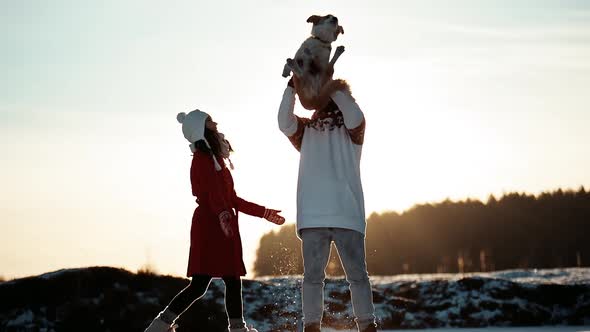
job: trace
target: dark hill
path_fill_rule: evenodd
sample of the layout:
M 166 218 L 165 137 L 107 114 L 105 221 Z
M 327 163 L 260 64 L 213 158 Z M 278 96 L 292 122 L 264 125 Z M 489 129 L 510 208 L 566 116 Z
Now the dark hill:
M 409 329 L 413 328 L 544 325 L 575 325 L 590 324 L 590 269 L 518 270 L 479 274 L 462 274 L 407 275 L 373 278 L 373 295 L 380 326 L 384 329 Z M 131 332 L 142 331 L 153 317 L 188 283 L 188 279 L 144 273 L 135 274 L 125 270 L 107 267 L 62 270 L 37 276 L 0 283 L 0 332 L 38 331 Z M 300 276 L 243 280 L 246 319 L 262 332 L 277 331 L 294 331 L 300 316 Z M 178 332 L 199 331 L 215 332 L 227 330 L 227 320 L 223 307 L 223 282 L 215 279 L 203 300 L 196 303 L 180 318 Z M 348 284 L 342 279 L 330 279 L 326 281 L 325 297 L 326 311 L 323 319 L 326 327 L 349 328 L 353 326 Z

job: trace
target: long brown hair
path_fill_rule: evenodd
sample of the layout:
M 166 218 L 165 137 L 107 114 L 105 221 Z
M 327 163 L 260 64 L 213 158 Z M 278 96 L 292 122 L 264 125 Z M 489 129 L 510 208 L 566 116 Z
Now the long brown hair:
M 208 154 L 213 154 L 218 157 L 223 157 L 221 154 L 221 144 L 218 137 L 218 132 L 205 128 L 204 133 L 205 138 L 209 144 L 211 148 L 208 147 L 204 140 L 199 140 L 194 143 L 195 148 L 199 150 Z M 233 149 L 231 145 L 228 140 L 228 142 L 230 148 L 230 152 L 233 152 Z

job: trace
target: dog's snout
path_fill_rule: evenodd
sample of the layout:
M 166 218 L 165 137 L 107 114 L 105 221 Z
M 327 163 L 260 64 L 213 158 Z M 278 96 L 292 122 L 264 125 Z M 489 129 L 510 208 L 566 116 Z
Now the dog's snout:
M 338 21 L 337 17 L 333 16 L 330 17 L 330 22 L 337 23 L 338 23 Z

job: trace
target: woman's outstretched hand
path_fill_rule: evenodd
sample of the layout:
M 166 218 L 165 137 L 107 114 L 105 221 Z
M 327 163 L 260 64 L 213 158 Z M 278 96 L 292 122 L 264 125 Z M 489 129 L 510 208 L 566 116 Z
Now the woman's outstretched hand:
M 231 224 L 231 220 L 234 218 L 233 213 L 229 211 L 223 211 L 218 216 L 221 228 L 224 234 L 227 238 L 230 238 L 234 236 L 234 232 Z
M 282 211 L 280 210 L 266 209 L 264 214 L 264 218 L 269 221 L 278 225 L 282 225 L 285 221 L 285 218 L 278 214 Z

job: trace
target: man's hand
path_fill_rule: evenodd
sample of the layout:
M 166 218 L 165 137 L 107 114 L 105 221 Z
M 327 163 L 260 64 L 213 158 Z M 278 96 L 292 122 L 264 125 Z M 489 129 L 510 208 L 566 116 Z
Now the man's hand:
M 221 228 L 224 234 L 227 238 L 231 238 L 234 236 L 234 232 L 232 227 L 231 222 L 234 217 L 233 213 L 229 211 L 223 211 L 218 216 Z
M 278 225 L 280 225 L 284 224 L 285 220 L 285 218 L 279 215 L 280 210 L 266 209 L 264 214 L 264 218 L 269 221 Z

